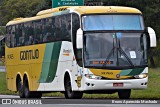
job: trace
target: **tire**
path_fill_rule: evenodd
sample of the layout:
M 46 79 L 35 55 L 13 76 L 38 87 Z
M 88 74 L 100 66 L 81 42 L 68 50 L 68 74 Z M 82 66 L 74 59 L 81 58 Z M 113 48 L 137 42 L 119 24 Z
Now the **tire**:
M 29 79 L 25 78 L 24 85 L 23 89 L 25 98 L 41 98 L 42 97 L 42 93 L 38 92 L 34 92 L 29 90 L 28 80 Z
M 25 78 L 24 83 L 24 88 L 23 86 L 24 94 L 25 98 L 31 98 L 31 92 L 29 91 L 28 80 L 29 79 Z
M 25 98 L 23 87 L 22 81 L 20 80 L 19 80 L 17 85 L 18 91 L 20 98 Z
M 81 99 L 83 95 L 83 93 L 81 92 L 76 91 L 72 91 L 71 82 L 70 78 L 68 77 L 65 78 L 65 84 L 64 82 L 65 87 L 65 91 L 64 95 L 65 93 L 65 98 L 68 99 Z
M 125 90 L 119 90 L 118 93 L 119 99 L 129 99 L 131 94 L 131 89 L 127 89 Z

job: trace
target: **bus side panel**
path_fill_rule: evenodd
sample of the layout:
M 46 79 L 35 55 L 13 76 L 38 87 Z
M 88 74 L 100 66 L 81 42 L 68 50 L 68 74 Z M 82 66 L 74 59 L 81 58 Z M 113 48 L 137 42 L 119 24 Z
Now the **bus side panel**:
M 31 69 L 32 79 L 31 77 L 32 86 L 31 90 L 33 91 L 37 91 L 39 87 L 39 80 L 41 72 L 42 64 L 43 63 L 38 63 L 36 64 L 37 63 L 33 64 L 30 65 Z M 44 87 L 42 87 L 41 89 L 43 92 L 44 88 Z
M 7 86 L 9 90 L 16 91 L 15 84 L 13 79 L 15 78 L 14 75 L 14 66 L 18 65 L 17 64 L 16 57 L 14 55 L 15 50 L 14 52 L 13 49 L 11 49 L 6 46 L 5 45 L 5 49 L 6 63 L 6 72 Z
M 40 85 L 40 79 L 42 71 L 42 68 L 44 56 L 46 45 L 47 44 L 39 44 L 41 45 L 36 45 L 31 47 L 31 50 L 39 50 L 36 52 L 37 56 L 37 60 L 36 58 L 31 60 L 29 63 L 30 69 L 31 69 L 30 76 L 30 90 L 33 91 L 38 91 L 38 89 Z M 40 91 L 44 91 L 44 87 L 43 85 L 40 89 Z
M 72 85 L 73 88 L 77 90 L 78 90 L 77 83 L 76 84 L 77 77 L 76 79 L 77 71 L 77 64 L 75 60 L 74 61 L 74 56 L 73 52 L 72 43 L 70 42 L 65 41 L 60 44 L 61 43 L 53 43 L 47 44 L 46 48 L 49 47 L 49 50 L 46 49 L 44 53 L 48 55 L 46 56 L 45 54 L 44 58 L 42 68 L 42 72 L 40 76 L 40 85 L 38 89 L 39 90 L 41 90 L 41 86 L 42 88 L 44 85 L 45 91 L 64 91 L 64 77 L 66 72 L 69 72 L 70 74 L 71 81 L 73 82 Z M 46 80 L 51 80 L 52 77 L 52 81 L 48 81 Z M 52 74 L 50 73 L 54 73 L 54 75 Z M 53 47 L 56 46 L 55 48 Z M 54 57 L 51 56 L 53 55 Z M 54 51 L 55 50 L 57 51 Z M 52 59 L 54 60 L 51 60 Z
M 59 86 L 58 86 L 60 90 L 65 90 L 64 87 L 64 81 L 65 83 L 64 77 L 66 72 L 68 72 L 71 80 L 72 88 L 74 90 L 78 90 L 77 81 L 78 72 L 77 68 L 78 66 L 76 62 L 74 54 L 73 47 L 71 42 L 64 41 L 62 44 L 61 50 L 60 52 L 59 61 L 57 74 L 57 78 Z
M 8 89 L 13 91 L 13 83 L 12 76 L 12 72 L 11 68 L 12 70 L 11 66 L 7 66 L 9 67 L 6 67 L 6 75 L 7 85 Z
M 52 90 L 56 87 L 57 89 L 56 75 L 57 71 L 58 63 L 59 56 L 62 42 L 53 42 L 51 43 L 47 43 L 46 46 L 43 59 L 42 67 L 40 76 L 39 80 L 40 84 L 40 88 L 39 86 L 38 90 L 41 90 L 41 87 L 44 87 L 46 91 Z
M 22 76 L 21 80 L 22 78 L 22 81 L 25 74 L 26 74 L 28 79 L 29 87 L 30 90 L 33 91 L 37 91 L 37 90 L 39 86 L 39 80 L 41 72 L 43 59 L 44 55 L 45 46 L 47 45 L 43 44 L 38 44 L 40 45 L 35 45 L 20 47 L 10 48 L 6 47 L 6 64 L 7 80 L 8 88 L 11 90 L 16 91 L 16 78 L 18 74 L 18 71 Z M 45 88 L 41 89 L 44 90 L 44 89 Z

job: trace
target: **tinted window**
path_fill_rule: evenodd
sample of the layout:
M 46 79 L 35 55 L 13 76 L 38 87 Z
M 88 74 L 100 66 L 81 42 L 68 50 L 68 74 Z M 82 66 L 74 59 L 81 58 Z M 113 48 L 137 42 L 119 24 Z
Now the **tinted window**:
M 7 28 L 7 45 L 8 47 L 25 46 L 35 44 L 45 43 L 48 42 L 65 41 L 71 41 L 71 14 L 67 14 L 65 15 L 61 15 L 48 18 L 46 18 L 38 20 L 27 22 L 20 24 L 9 26 Z
M 141 15 L 85 15 L 87 16 L 83 16 L 83 28 L 85 31 L 92 30 L 144 30 L 144 26 L 143 22 L 142 17 Z
M 44 34 L 43 38 L 43 42 L 47 42 L 54 41 L 55 40 L 52 30 L 52 18 L 47 18 L 49 19 L 42 19 L 44 20 L 43 29 L 43 36 Z
M 34 24 L 35 28 L 34 29 L 34 44 L 42 43 L 43 37 L 43 30 L 42 32 L 43 28 L 42 30 L 43 20 L 37 20 L 39 21 L 35 21 Z
M 10 47 L 11 39 L 10 40 L 11 34 L 11 28 L 13 27 L 9 26 L 8 25 L 6 32 L 6 44 L 9 48 Z
M 10 46 L 13 47 L 17 46 L 16 45 L 15 36 L 15 26 L 12 26 L 11 29 L 11 35 L 10 33 L 11 38 L 11 42 Z
M 72 14 L 72 37 L 73 47 L 75 55 L 77 62 L 79 65 L 80 66 L 82 66 L 82 49 L 77 49 L 76 46 L 76 33 L 77 31 L 80 27 L 80 23 L 79 16 L 76 14 Z
M 59 41 L 63 41 L 61 40 L 66 41 L 71 41 L 71 15 L 69 14 L 65 15 L 56 16 L 53 21 L 54 25 L 55 29 L 54 27 L 55 31 L 54 30 L 55 34 L 54 35 L 56 36 L 56 40 Z

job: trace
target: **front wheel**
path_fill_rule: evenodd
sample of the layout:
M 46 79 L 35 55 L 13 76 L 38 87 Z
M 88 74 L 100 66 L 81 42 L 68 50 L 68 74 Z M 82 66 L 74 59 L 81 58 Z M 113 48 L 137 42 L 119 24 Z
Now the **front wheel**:
M 125 90 L 120 90 L 118 91 L 118 95 L 120 99 L 129 99 L 131 94 L 131 89 L 123 89 Z
M 71 82 L 70 78 L 68 77 L 66 77 L 64 85 L 65 85 L 65 91 L 64 95 L 65 93 L 65 98 L 70 99 L 81 99 L 83 95 L 83 93 L 78 91 L 72 91 Z

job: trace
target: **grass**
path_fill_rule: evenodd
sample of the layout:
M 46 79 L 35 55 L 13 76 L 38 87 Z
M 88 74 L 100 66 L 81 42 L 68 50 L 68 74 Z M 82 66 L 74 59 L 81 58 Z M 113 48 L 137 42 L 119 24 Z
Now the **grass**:
M 134 90 L 132 93 L 132 94 L 131 98 L 145 98 L 156 99 L 160 99 L 160 68 L 156 68 L 158 69 L 149 69 L 149 73 L 148 88 L 145 90 Z
M 6 73 L 4 72 L 0 72 L 0 94 L 16 94 L 16 93 L 8 90 L 7 87 L 6 79 L 5 76 L 6 78 Z
M 149 75 L 148 88 L 145 90 L 132 90 L 131 99 L 160 99 L 160 68 L 155 68 L 157 69 L 149 69 Z M 6 83 L 5 74 L 4 72 L 0 72 L 0 94 L 18 94 L 13 92 L 12 92 L 8 90 L 7 89 Z M 118 94 L 116 93 L 114 94 L 84 94 L 83 98 L 100 98 L 104 99 L 102 98 L 109 99 L 116 99 L 118 98 Z M 44 96 L 47 96 L 64 97 L 64 95 L 58 92 L 59 93 L 52 93 L 44 94 Z

